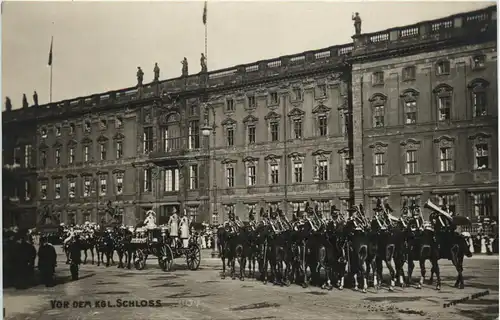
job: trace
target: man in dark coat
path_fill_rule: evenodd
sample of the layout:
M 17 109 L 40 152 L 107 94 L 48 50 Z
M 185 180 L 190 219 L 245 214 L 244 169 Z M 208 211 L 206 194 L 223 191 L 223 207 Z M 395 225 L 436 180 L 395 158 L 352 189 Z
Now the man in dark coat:
M 78 280 L 78 268 L 82 261 L 81 260 L 81 242 L 79 236 L 80 235 L 75 235 L 73 244 L 71 246 L 69 250 L 70 250 L 70 258 L 71 262 L 70 265 L 70 269 L 73 281 L 74 280 Z
M 38 268 L 40 272 L 40 276 L 42 284 L 44 284 L 48 287 L 54 285 L 54 277 L 55 269 L 57 262 L 57 254 L 55 249 L 52 245 L 48 243 L 48 239 L 45 236 L 40 239 L 40 245 L 38 253 Z
M 25 277 L 26 285 L 29 286 L 34 284 L 35 276 L 35 262 L 37 254 L 36 249 L 32 243 L 28 242 L 28 234 L 22 234 L 21 243 L 21 247 L 23 259 L 23 267 L 24 271 L 22 276 Z

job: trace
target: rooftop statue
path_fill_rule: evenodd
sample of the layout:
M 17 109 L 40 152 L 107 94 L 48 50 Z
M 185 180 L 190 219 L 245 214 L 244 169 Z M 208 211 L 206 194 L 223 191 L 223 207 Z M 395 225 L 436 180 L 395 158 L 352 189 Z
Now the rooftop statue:
M 356 12 L 355 15 L 352 16 L 352 20 L 354 21 L 355 33 L 355 35 L 360 35 L 361 33 L 361 24 L 362 22 L 361 17 L 360 17 L 358 12 Z
M 26 94 L 23 94 L 22 104 L 23 108 L 28 108 L 29 106 L 27 99 Z
M 138 85 L 141 86 L 142 86 L 143 82 L 143 79 L 144 73 L 141 68 L 142 67 L 137 67 L 138 71 L 137 69 L 137 77 Z
M 159 68 L 157 63 L 155 63 L 154 70 L 153 69 L 154 73 L 154 81 L 159 81 L 160 72 L 160 68 Z
M 38 106 L 38 95 L 36 91 L 34 91 L 33 97 L 33 101 L 35 106 Z
M 188 76 L 188 62 L 185 56 L 184 58 L 181 62 L 182 66 L 182 76 Z
M 204 54 L 202 52 L 201 54 L 200 62 L 201 68 L 201 72 L 207 72 L 207 60 Z
M 11 101 L 9 97 L 6 97 L 5 106 L 5 110 L 7 111 L 11 111 L 12 109 L 12 105 Z

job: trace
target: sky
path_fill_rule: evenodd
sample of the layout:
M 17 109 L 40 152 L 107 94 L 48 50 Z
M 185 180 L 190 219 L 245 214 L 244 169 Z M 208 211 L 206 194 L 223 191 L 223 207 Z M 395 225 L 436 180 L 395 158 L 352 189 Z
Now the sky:
M 10 97 L 14 108 L 21 108 L 22 94 L 26 94 L 31 105 L 33 90 L 37 91 L 40 104 L 47 103 L 49 99 L 50 68 L 48 62 L 50 43 L 53 35 L 53 101 L 57 101 L 135 86 L 137 65 L 143 68 L 145 84 L 153 79 L 153 68 L 156 61 L 161 69 L 160 80 L 181 76 L 182 57 L 189 59 L 189 73 L 197 73 L 200 69 L 200 54 L 204 52 L 205 30 L 202 20 L 204 1 L 173 2 L 139 1 L 131 2 L 119 1 L 99 2 L 75 1 L 33 2 L 9 1 L 2 3 L 2 104 L 6 96 Z M 257 61 L 351 42 L 354 29 L 351 17 L 354 12 L 358 12 L 362 19 L 362 33 L 368 33 L 491 6 L 494 2 L 383 2 L 377 1 L 361 2 L 307 1 L 296 2 L 268 1 L 227 2 L 208 0 L 208 67 L 209 71 Z

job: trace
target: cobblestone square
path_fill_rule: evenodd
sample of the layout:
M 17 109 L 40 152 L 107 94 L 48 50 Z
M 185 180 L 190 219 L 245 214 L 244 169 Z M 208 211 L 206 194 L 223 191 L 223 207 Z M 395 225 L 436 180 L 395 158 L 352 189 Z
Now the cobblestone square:
M 327 291 L 312 287 L 305 289 L 298 286 L 282 287 L 263 284 L 252 279 L 240 280 L 220 279 L 220 261 L 208 258 L 209 254 L 205 251 L 199 271 L 188 271 L 182 258 L 177 260 L 173 272 L 162 272 L 152 258 L 144 271 L 118 269 L 115 265 L 108 268 L 89 264 L 81 266 L 81 280 L 69 283 L 69 267 L 64 264 L 63 255 L 59 256 L 57 275 L 59 280 L 66 282 L 50 289 L 40 286 L 26 290 L 4 289 L 4 305 L 7 319 L 173 319 L 241 319 L 246 320 L 269 319 L 468 319 L 496 319 L 498 312 L 498 257 L 478 256 L 465 260 L 465 290 L 453 289 L 455 270 L 449 262 L 441 260 L 443 283 L 442 291 L 438 292 L 428 285 L 421 290 L 414 288 L 397 289 L 391 294 L 384 287 L 377 293 L 371 287 L 366 295 L 349 289 Z M 467 297 L 471 299 L 443 309 L 443 304 Z M 155 305 L 158 299 L 161 306 L 140 306 L 142 300 L 153 300 L 149 304 Z M 489 290 L 489 294 L 473 300 L 472 295 L 480 293 Z M 69 303 L 67 308 L 57 308 L 56 301 Z

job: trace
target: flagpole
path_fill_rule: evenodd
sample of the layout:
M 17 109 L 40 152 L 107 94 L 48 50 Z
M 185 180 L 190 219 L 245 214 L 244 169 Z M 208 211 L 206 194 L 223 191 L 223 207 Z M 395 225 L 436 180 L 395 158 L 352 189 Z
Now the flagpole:
M 53 76 L 53 63 L 51 63 L 50 68 L 50 87 L 49 102 L 52 103 L 52 92 Z
M 207 46 L 208 40 L 207 42 L 208 37 L 207 18 L 207 11 L 208 1 L 206 0 L 205 1 L 203 15 L 203 21 L 205 29 L 205 59 L 207 66 L 208 64 Z
M 205 56 L 207 59 L 207 24 L 205 24 Z

